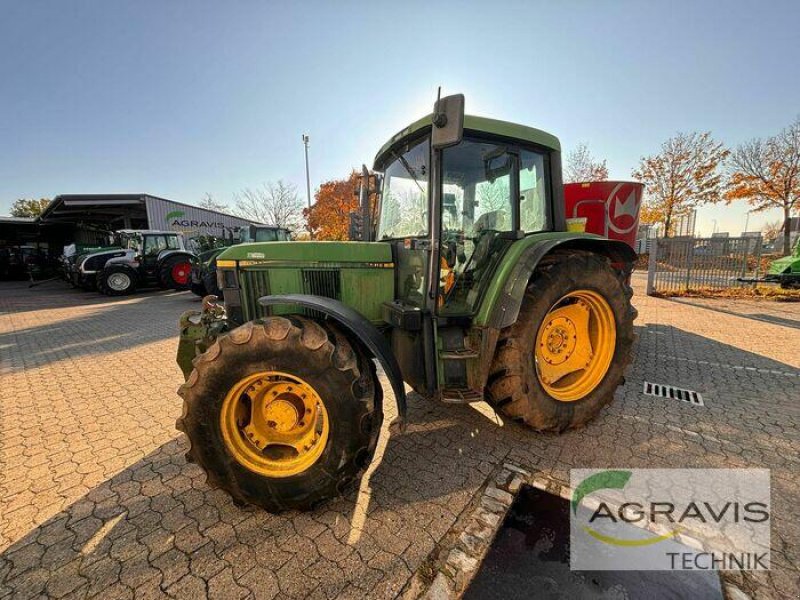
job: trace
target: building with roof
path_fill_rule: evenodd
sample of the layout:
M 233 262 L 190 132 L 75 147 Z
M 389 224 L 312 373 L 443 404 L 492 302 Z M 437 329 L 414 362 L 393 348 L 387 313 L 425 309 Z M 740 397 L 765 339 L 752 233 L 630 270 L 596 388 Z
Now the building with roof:
M 102 244 L 107 240 L 109 232 L 124 229 L 146 229 L 176 231 L 184 233 L 188 238 L 204 235 L 221 237 L 242 227 L 256 222 L 224 213 L 142 193 L 138 194 L 68 194 L 56 196 L 38 218 L 0 217 L 0 248 L 12 249 L 31 245 L 53 259 L 60 255 L 64 246 L 73 243 L 87 245 Z

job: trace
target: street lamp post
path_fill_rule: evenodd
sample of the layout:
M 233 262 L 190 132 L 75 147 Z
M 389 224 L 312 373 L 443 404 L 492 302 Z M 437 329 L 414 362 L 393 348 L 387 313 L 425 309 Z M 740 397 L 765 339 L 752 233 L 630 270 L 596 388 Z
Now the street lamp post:
M 301 138 L 303 142 L 304 146 L 305 158 L 306 180 L 307 186 L 307 202 L 310 216 L 311 203 L 310 182 L 309 167 L 308 150 L 309 136 L 303 133 Z M 311 230 L 310 222 L 309 221 L 308 228 L 310 237 L 314 237 Z

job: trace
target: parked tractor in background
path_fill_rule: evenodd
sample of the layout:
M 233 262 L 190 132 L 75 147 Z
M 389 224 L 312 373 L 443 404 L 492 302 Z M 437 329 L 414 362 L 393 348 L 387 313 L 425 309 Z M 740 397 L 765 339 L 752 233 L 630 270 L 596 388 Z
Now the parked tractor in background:
M 95 288 L 105 295 L 118 296 L 133 293 L 137 288 L 157 286 L 168 289 L 183 290 L 189 287 L 191 264 L 195 256 L 186 249 L 182 234 L 172 231 L 138 230 L 121 230 L 113 234 L 115 245 L 79 255 L 71 266 L 71 278 L 74 285 L 89 289 Z
M 500 413 L 538 430 L 558 432 L 587 424 L 611 401 L 630 359 L 634 337 L 630 277 L 636 254 L 626 242 L 566 230 L 559 141 L 555 136 L 530 127 L 463 114 L 463 95 L 438 100 L 433 113 L 397 133 L 378 153 L 373 167 L 380 175 L 377 231 L 366 218 L 363 241 L 251 243 L 230 247 L 216 258 L 224 305 L 207 296 L 202 310 L 182 315 L 178 362 L 187 380 L 179 390 L 185 405 L 176 425 L 190 440 L 187 459 L 202 467 L 211 486 L 224 489 L 238 503 L 253 503 L 271 511 L 309 508 L 337 494 L 357 479 L 372 460 L 384 416 L 383 391 L 375 370 L 379 362 L 393 390 L 401 429 L 406 419 L 406 383 L 422 396 L 446 403 L 488 402 Z M 362 215 L 369 216 L 369 185 L 362 181 Z
M 778 283 L 782 289 L 800 289 L 800 236 L 798 238 L 792 253 L 787 256 L 772 261 L 767 268 L 767 272 L 763 279 L 767 282 Z
M 228 247 L 240 243 L 286 241 L 290 240 L 290 231 L 285 228 L 275 226 L 251 224 L 241 228 L 236 232 L 231 232 L 231 237 L 223 239 L 219 247 L 209 249 L 198 254 L 196 260 L 192 263 L 190 289 L 195 294 L 202 297 L 211 294 L 221 297 L 221 291 L 217 283 L 217 269 L 216 258 Z

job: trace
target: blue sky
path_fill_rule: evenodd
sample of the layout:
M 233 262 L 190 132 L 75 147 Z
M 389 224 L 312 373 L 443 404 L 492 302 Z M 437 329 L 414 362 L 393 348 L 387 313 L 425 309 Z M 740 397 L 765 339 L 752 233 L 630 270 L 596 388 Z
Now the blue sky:
M 250 2 L 110 1 L 0 1 L 0 215 L 19 197 L 51 197 L 60 193 L 146 192 L 185 202 L 196 203 L 207 191 L 223 202 L 241 188 L 281 178 L 305 188 L 301 133 L 309 133 L 312 186 L 368 162 L 387 137 L 430 110 L 437 86 L 467 95 L 467 111 L 539 127 L 560 136 L 565 150 L 585 141 L 596 156 L 607 158 L 612 178 L 628 178 L 641 155 L 656 152 L 661 142 L 678 130 L 708 130 L 728 145 L 777 132 L 800 114 L 800 79 L 798 75 L 800 5 L 795 2 L 510 2 Z M 715 218 L 719 229 L 738 233 L 744 226 L 746 207 L 743 203 L 701 210 L 699 231 L 709 233 Z M 779 214 L 752 215 L 750 230 Z

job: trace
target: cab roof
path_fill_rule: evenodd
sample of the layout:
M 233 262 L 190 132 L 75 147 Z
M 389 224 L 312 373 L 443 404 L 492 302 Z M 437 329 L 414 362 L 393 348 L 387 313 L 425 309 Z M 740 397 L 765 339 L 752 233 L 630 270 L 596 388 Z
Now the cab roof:
M 542 130 L 514 123 L 472 115 L 464 115 L 464 131 L 468 130 L 515 139 L 545 147 L 555 151 L 561 151 L 560 142 L 557 137 Z M 376 169 L 384 160 L 385 154 L 395 145 L 402 141 L 419 133 L 423 130 L 431 127 L 433 114 L 429 114 L 413 123 L 397 133 L 386 142 L 376 155 L 374 163 Z

